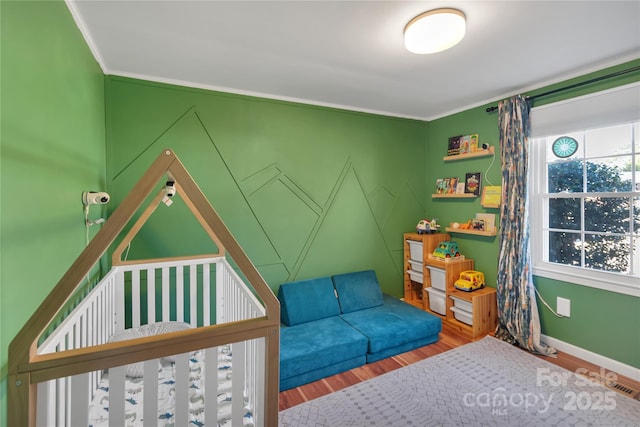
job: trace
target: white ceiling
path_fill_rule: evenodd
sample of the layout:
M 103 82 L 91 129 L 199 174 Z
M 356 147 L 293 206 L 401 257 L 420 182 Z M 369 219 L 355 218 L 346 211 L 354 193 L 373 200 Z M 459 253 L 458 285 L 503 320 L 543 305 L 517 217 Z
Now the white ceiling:
M 413 118 L 429 120 L 640 57 L 640 1 L 326 1 L 181 1 L 66 0 L 69 7 L 105 74 L 128 76 L 195 87 Z M 467 18 L 467 33 L 462 42 L 450 50 L 430 55 L 414 55 L 403 49 L 403 28 L 410 19 L 422 12 L 440 7 L 454 7 L 464 12 Z

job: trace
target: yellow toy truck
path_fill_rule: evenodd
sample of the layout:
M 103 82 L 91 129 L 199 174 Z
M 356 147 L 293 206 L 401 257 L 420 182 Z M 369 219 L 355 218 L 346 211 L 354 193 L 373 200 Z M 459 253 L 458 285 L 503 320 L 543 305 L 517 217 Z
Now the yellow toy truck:
M 454 282 L 454 287 L 462 291 L 469 292 L 479 289 L 485 288 L 485 281 L 484 274 L 481 272 L 473 270 L 467 270 L 460 273 L 460 277 Z

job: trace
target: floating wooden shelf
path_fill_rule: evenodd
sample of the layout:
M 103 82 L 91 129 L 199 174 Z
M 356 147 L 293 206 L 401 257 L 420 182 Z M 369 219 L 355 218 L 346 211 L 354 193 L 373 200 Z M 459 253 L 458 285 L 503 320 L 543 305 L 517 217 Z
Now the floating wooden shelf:
M 445 194 L 432 194 L 432 198 L 476 198 L 480 196 L 470 193 L 460 193 L 462 194 L 456 193 L 447 193 Z
M 497 231 L 494 227 L 493 231 L 486 231 L 474 230 L 455 228 L 447 227 L 445 230 L 448 232 L 467 234 L 470 234 L 484 236 L 495 236 L 497 235 Z
M 487 150 L 481 150 L 474 152 L 456 155 L 442 157 L 444 161 L 453 161 L 466 159 L 480 157 L 490 156 L 495 154 L 495 150 L 494 146 L 490 146 Z

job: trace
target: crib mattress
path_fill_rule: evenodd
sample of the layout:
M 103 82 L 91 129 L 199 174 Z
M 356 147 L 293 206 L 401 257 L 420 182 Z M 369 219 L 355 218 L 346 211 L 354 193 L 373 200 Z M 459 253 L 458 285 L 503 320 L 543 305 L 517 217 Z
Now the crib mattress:
M 175 398 L 178 391 L 175 387 L 175 363 L 163 361 L 159 364 L 158 379 L 158 426 L 177 426 L 175 416 Z M 232 381 L 232 357 L 229 346 L 219 348 L 218 354 L 218 388 L 217 392 L 218 408 L 217 426 L 222 427 L 231 427 Z M 201 374 L 204 370 L 204 352 L 198 351 L 191 354 L 189 361 L 189 418 L 188 425 L 199 426 L 205 426 L 204 413 L 204 382 Z M 143 399 L 144 382 L 142 378 L 126 377 L 125 388 L 125 421 L 127 426 L 143 425 Z M 109 377 L 106 371 L 102 377 L 89 409 L 89 427 L 109 427 Z M 245 402 L 243 425 L 248 427 L 253 425 L 253 418 L 251 409 L 247 407 Z M 213 425 L 209 421 L 206 426 Z

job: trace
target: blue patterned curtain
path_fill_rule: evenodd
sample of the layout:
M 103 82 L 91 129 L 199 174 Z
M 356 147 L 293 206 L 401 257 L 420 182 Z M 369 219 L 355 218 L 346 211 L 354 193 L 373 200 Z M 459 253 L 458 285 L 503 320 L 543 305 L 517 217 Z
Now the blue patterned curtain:
M 500 145 L 502 164 L 502 189 L 500 246 L 497 289 L 499 323 L 495 336 L 536 353 L 555 356 L 556 350 L 540 343 L 540 324 L 530 264 L 530 251 L 527 189 L 528 139 L 530 134 L 529 103 L 524 97 L 518 95 L 499 103 L 499 119 Z

